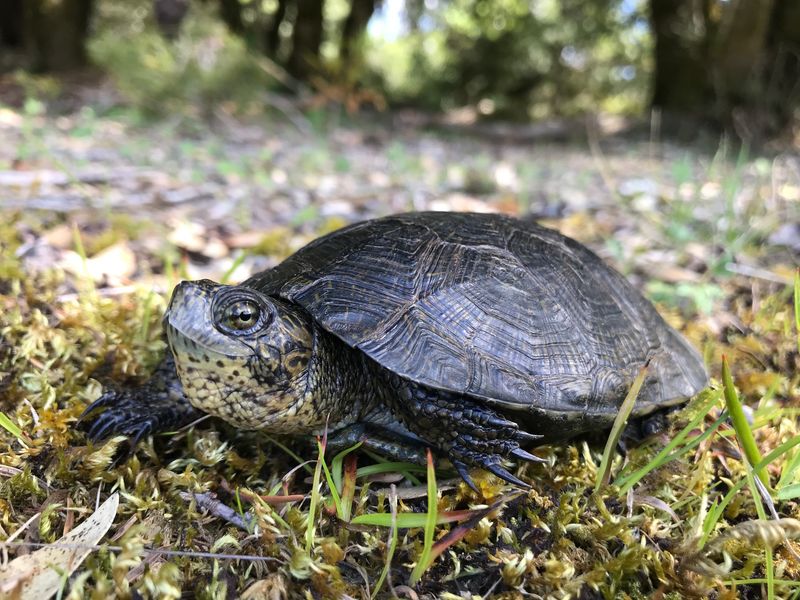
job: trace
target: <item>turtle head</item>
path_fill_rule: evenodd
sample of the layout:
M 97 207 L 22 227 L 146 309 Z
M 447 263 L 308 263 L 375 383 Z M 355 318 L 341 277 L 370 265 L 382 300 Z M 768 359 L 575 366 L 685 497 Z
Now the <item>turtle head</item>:
M 194 407 L 222 418 L 240 428 L 273 430 L 289 433 L 300 433 L 314 429 L 319 419 L 307 397 L 306 378 L 314 347 L 313 325 L 307 315 L 292 305 L 273 298 L 247 287 L 221 285 L 208 280 L 180 283 L 174 290 L 164 321 L 168 341 L 185 394 Z

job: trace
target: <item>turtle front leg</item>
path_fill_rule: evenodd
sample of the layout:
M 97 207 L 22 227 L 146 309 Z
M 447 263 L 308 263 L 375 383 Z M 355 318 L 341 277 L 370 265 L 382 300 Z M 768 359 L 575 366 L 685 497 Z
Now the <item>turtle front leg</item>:
M 94 442 L 116 435 L 124 435 L 130 438 L 131 449 L 144 437 L 151 434 L 178 428 L 195 420 L 204 414 L 192 406 L 184 394 L 176 372 L 172 354 L 168 353 L 164 360 L 145 383 L 136 387 L 107 390 L 101 397 L 86 408 L 79 418 L 79 427 L 87 432 L 87 436 Z M 93 419 L 90 417 L 101 408 L 102 412 Z
M 515 458 L 533 462 L 544 462 L 544 460 L 525 451 L 521 446 L 538 440 L 542 437 L 520 430 L 518 424 L 502 417 L 486 406 L 466 397 L 414 384 L 393 376 L 390 381 L 397 398 L 390 402 L 396 416 L 409 430 L 424 442 L 448 457 L 459 474 L 471 488 L 476 489 L 468 473 L 468 467 L 473 466 L 483 468 L 507 482 L 526 488 L 531 487 L 510 473 L 502 464 L 504 458 Z

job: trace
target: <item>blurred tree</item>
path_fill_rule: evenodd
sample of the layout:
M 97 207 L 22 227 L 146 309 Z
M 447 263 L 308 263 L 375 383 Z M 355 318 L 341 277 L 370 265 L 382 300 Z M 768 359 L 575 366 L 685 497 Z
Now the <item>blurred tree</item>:
M 62 71 L 84 66 L 86 62 L 85 46 L 93 7 L 93 0 L 1 0 L 0 5 L 0 47 L 8 47 L 20 49 L 27 67 L 36 71 Z
M 24 11 L 23 0 L 0 0 L 0 74 L 18 68 L 20 61 L 24 59 L 24 38 L 23 34 L 24 24 Z
M 267 54 L 272 57 L 276 57 L 280 46 L 280 27 L 286 17 L 289 0 L 278 0 L 276 10 L 273 14 L 270 22 L 268 26 L 265 30 L 264 41 L 264 47 Z
M 389 96 L 397 100 L 426 105 L 432 109 L 474 107 L 480 115 L 504 118 L 525 119 L 606 110 L 627 112 L 645 107 L 646 53 L 648 47 L 646 21 L 639 1 L 618 0 L 443 0 L 437 2 L 407 1 L 408 34 L 396 42 L 379 43 L 372 39 L 367 59 L 384 79 Z
M 235 63 L 244 63 L 248 51 L 261 50 L 298 79 L 326 89 L 369 89 L 393 102 L 436 110 L 467 109 L 458 113 L 468 116 L 530 119 L 598 112 L 639 113 L 650 103 L 667 114 L 692 115 L 733 127 L 746 136 L 775 133 L 797 118 L 800 107 L 800 0 L 431 0 L 406 0 L 400 5 L 379 0 L 198 0 L 184 29 L 195 31 L 187 23 L 199 16 L 227 32 L 226 44 L 235 46 Z M 84 44 L 94 8 L 97 14 L 93 25 L 97 39 L 106 35 L 98 56 L 106 56 L 121 69 L 131 52 L 130 39 L 142 40 L 142 57 L 147 55 L 153 21 L 147 7 L 154 6 L 155 22 L 167 36 L 176 36 L 191 0 L 0 0 L 0 68 L 13 68 L 21 63 L 37 70 L 64 70 L 85 64 Z M 366 35 L 371 18 L 380 13 L 374 35 Z M 127 31 L 128 38 L 113 35 L 115 31 Z M 142 78 L 152 75 L 153 69 L 145 68 Z M 240 72 L 227 66 L 222 73 Z M 159 47 L 170 58 L 172 50 Z
M 655 68 L 652 102 L 654 106 L 677 112 L 698 109 L 708 100 L 708 91 L 705 86 L 710 79 L 708 72 L 706 24 L 709 20 L 705 17 L 698 19 L 697 11 L 701 4 L 693 0 L 651 0 L 650 5 L 651 25 L 655 41 Z M 702 3 L 702 8 L 707 8 L 709 3 Z
M 245 25 L 242 16 L 242 6 L 240 0 L 219 0 L 220 4 L 220 15 L 223 21 L 233 33 L 239 34 L 243 34 L 245 30 Z
M 339 54 L 342 63 L 348 64 L 361 37 L 365 32 L 368 24 L 375 10 L 380 3 L 380 0 L 351 0 L 350 10 L 343 25 Z
M 702 117 L 724 126 L 732 126 L 744 137 L 751 138 L 778 133 L 789 123 L 800 103 L 800 2 L 793 0 L 650 0 L 650 17 L 655 40 L 655 66 L 652 103 L 670 115 Z
M 5 0 L 0 3 L 0 47 L 11 48 L 18 48 L 22 47 L 23 43 L 24 9 L 23 0 Z
M 320 51 L 323 35 L 323 0 L 294 0 L 296 7 L 296 14 L 292 37 L 292 49 L 287 64 L 287 69 L 292 75 L 301 80 L 307 80 L 310 74 L 320 68 Z
M 800 119 L 800 115 L 797 114 L 800 109 L 800 0 L 776 0 L 767 37 L 767 63 L 770 67 L 766 88 L 766 95 L 770 103 L 770 112 L 778 122 L 787 124 Z
M 154 15 L 158 26 L 164 36 L 169 39 L 174 39 L 177 35 L 180 29 L 181 24 L 189 8 L 189 0 L 154 0 Z
M 318 71 L 321 65 L 321 49 L 324 31 L 324 0 L 276 0 L 275 10 L 269 13 L 258 3 L 246 3 L 241 0 L 219 0 L 219 16 L 232 32 L 243 37 L 252 46 L 260 45 L 262 50 L 275 61 L 282 63 L 291 74 L 298 79 L 305 80 L 314 72 Z M 291 32 L 284 42 L 282 31 L 288 24 Z M 248 7 L 248 19 L 242 12 Z

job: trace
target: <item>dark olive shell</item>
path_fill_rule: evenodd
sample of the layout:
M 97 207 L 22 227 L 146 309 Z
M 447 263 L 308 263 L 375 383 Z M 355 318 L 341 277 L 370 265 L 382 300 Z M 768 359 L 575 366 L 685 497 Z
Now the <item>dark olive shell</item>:
M 614 415 L 639 369 L 649 360 L 648 377 L 637 402 L 635 414 L 645 414 L 659 407 L 677 403 L 704 388 L 708 377 L 696 351 L 660 317 L 652 305 L 620 275 L 586 247 L 548 228 L 500 215 L 426 212 L 393 216 L 352 225 L 310 243 L 274 269 L 255 276 L 242 284 L 301 305 L 320 325 L 397 375 L 430 387 L 468 395 L 508 409 L 557 414 L 566 420 L 576 415 L 606 417 Z

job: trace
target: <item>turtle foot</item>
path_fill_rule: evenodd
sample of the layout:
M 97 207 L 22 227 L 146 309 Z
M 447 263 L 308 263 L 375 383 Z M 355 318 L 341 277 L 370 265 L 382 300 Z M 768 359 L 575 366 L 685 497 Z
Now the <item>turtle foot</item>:
M 522 445 L 538 440 L 539 436 L 520 430 L 518 424 L 502 417 L 486 406 L 466 397 L 420 386 L 407 384 L 403 394 L 405 402 L 397 405 L 397 412 L 403 415 L 404 424 L 423 440 L 444 453 L 450 460 L 464 481 L 475 490 L 475 485 L 469 477 L 467 467 L 471 466 L 485 469 L 507 482 L 525 488 L 531 487 L 502 466 L 503 458 L 515 458 L 532 462 L 544 462 L 539 458 L 522 449 Z
M 95 442 L 117 435 L 129 436 L 131 450 L 142 439 L 151 434 L 176 428 L 185 425 L 203 415 L 190 404 L 183 394 L 171 358 L 167 358 L 146 383 L 137 387 L 108 390 L 98 399 L 87 407 L 78 419 L 78 428 L 86 432 L 88 438 Z

